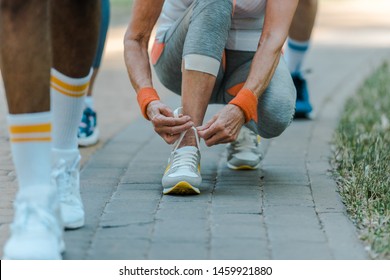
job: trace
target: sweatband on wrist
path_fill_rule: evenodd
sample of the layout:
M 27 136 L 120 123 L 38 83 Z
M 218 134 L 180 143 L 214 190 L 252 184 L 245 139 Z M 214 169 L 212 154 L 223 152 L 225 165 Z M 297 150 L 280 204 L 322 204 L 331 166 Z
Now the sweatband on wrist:
M 141 88 L 137 94 L 137 100 L 142 113 L 144 117 L 148 120 L 149 120 L 149 118 L 147 114 L 147 107 L 149 104 L 151 102 L 156 100 L 160 100 L 160 99 L 155 89 L 150 87 L 145 87 L 147 88 Z
M 250 89 L 246 88 L 242 88 L 238 93 L 235 98 L 232 99 L 229 103 L 229 104 L 233 104 L 239 107 L 243 110 L 245 117 L 245 123 L 249 122 L 250 120 L 254 120 L 257 124 L 258 120 L 258 116 L 257 111 L 258 98 L 256 96 Z

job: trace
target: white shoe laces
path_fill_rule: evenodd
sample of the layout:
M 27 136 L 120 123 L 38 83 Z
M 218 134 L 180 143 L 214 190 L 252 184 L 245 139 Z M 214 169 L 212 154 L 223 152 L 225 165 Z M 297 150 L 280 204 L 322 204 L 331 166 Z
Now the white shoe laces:
M 72 165 L 68 166 L 64 159 L 60 159 L 53 170 L 52 175 L 57 185 L 60 196 L 60 202 L 68 202 L 75 201 L 77 197 L 75 185 L 76 184 L 78 170 L 81 157 L 80 154 L 74 161 Z
M 54 213 L 50 213 L 50 210 L 36 203 L 28 202 L 24 201 L 16 200 L 14 205 L 15 209 L 16 215 L 14 222 L 12 225 L 12 230 L 16 230 L 23 229 L 30 226 L 36 227 L 40 225 L 44 226 L 44 227 L 53 232 L 57 235 L 61 235 L 61 229 L 58 225 L 57 219 Z M 39 224 L 35 223 L 31 224 L 29 223 L 32 219 L 39 222 Z
M 174 154 L 172 163 L 171 168 L 180 168 L 187 167 L 188 169 L 189 165 L 192 169 L 197 170 L 198 154 L 196 150 L 185 150 L 185 151 L 178 149 L 178 148 L 184 137 L 189 130 L 186 131 L 181 133 L 180 138 L 174 143 L 174 147 L 172 151 L 173 155 Z M 195 137 L 197 146 L 197 149 L 200 150 L 200 143 L 196 128 L 193 125 L 191 128 L 194 132 Z M 182 107 L 178 107 L 174 112 L 174 117 L 178 117 L 181 111 Z
M 190 151 L 186 150 L 188 151 L 183 151 L 175 152 L 175 154 L 173 158 L 172 168 L 180 168 L 187 167 L 188 169 L 189 165 L 191 168 L 196 170 L 197 166 L 197 152 L 195 151 Z

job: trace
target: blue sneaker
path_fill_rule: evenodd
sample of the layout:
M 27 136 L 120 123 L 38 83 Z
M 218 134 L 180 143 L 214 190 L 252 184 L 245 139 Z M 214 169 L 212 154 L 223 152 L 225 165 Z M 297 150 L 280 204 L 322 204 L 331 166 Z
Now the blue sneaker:
M 295 114 L 294 118 L 305 118 L 309 117 L 309 114 L 312 110 L 313 109 L 309 99 L 309 94 L 306 80 L 303 78 L 301 74 L 293 74 L 292 77 L 297 93 L 296 105 Z
M 96 112 L 94 112 L 91 108 L 87 107 L 84 110 L 81 122 L 79 126 L 78 135 L 78 142 L 79 146 L 83 146 L 85 147 L 93 145 L 97 143 L 98 142 L 99 134 L 99 130 L 97 126 L 97 117 Z

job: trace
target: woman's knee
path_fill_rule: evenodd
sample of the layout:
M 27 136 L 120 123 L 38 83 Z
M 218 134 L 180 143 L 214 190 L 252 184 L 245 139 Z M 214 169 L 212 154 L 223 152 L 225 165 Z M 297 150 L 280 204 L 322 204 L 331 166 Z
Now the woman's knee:
M 214 17 L 218 15 L 229 16 L 231 16 L 233 11 L 233 1 L 231 0 L 194 0 L 196 1 L 195 6 L 200 9 L 200 11 L 209 13 L 213 15 Z
M 186 38 L 183 50 L 183 55 L 197 54 L 211 57 L 219 61 L 221 60 L 222 54 L 226 44 L 231 24 L 232 8 L 232 4 L 230 0 L 208 0 L 206 1 L 199 1 L 195 3 L 189 29 Z
M 258 127 L 260 136 L 264 138 L 273 138 L 278 136 L 282 134 L 289 125 L 291 124 L 295 110 L 295 102 L 296 92 L 294 87 L 289 87 L 284 90 L 284 94 L 280 95 L 278 99 L 277 96 L 272 96 L 270 99 L 272 100 L 264 100 L 262 105 L 259 101 L 258 115 Z
M 182 76 L 181 72 L 171 71 L 169 69 L 169 65 L 165 65 L 162 61 L 158 61 L 156 65 L 154 65 L 154 69 L 157 76 L 162 85 L 171 91 L 177 94 L 181 94 L 181 86 Z

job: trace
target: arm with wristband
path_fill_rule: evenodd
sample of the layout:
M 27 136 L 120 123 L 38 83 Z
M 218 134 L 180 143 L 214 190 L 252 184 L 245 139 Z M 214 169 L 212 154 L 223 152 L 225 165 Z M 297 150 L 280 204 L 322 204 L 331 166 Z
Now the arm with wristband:
M 170 144 L 174 142 L 180 137 L 180 133 L 190 128 L 193 124 L 188 116 L 182 116 L 178 118 L 174 118 L 172 110 L 166 105 L 161 102 L 156 90 L 153 87 L 150 62 L 149 63 L 148 46 L 149 40 L 154 26 L 161 12 L 165 0 L 134 0 L 131 18 L 124 39 L 124 56 L 127 69 L 130 80 L 137 94 L 137 99 L 142 114 L 146 119 L 151 121 L 155 130 L 166 142 Z
M 283 45 L 287 37 L 290 25 L 299 0 L 286 1 L 280 0 L 267 1 L 263 30 L 256 53 L 253 59 L 248 77 L 243 87 L 233 99 L 216 115 L 208 122 L 204 125 L 198 127 L 199 134 L 205 141 L 208 146 L 223 143 L 231 142 L 236 138 L 242 125 L 252 120 L 256 122 L 258 121 L 257 105 L 258 99 L 264 92 L 268 86 L 279 62 Z M 241 114 L 237 112 L 238 108 Z

